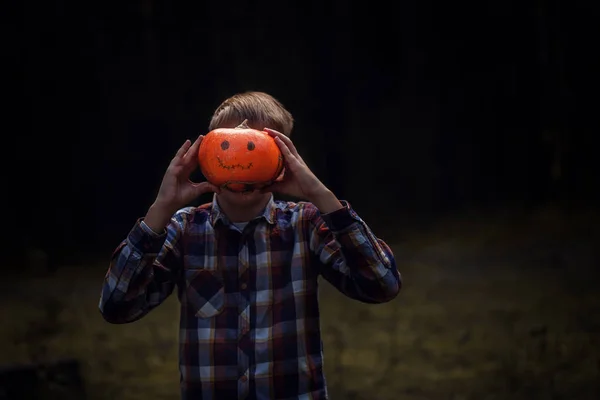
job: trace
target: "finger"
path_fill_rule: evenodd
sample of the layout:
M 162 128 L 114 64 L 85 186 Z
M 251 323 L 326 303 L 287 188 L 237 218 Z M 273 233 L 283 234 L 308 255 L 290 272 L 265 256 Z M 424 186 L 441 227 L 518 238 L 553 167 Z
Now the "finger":
M 278 136 L 277 135 L 274 139 L 279 148 L 283 155 L 285 161 L 290 162 L 295 158 L 290 149 L 284 141 Z
M 198 150 L 204 136 L 201 133 L 198 137 L 185 153 L 184 158 L 186 161 L 190 161 L 189 160 L 197 157 Z
M 287 137 L 287 136 L 280 132 L 270 128 L 265 128 L 265 130 L 268 134 L 274 138 L 278 138 L 283 141 L 290 150 L 290 152 L 296 156 L 298 156 L 298 153 L 293 143 L 290 138 Z
M 191 141 L 189 139 L 184 142 L 184 143 L 179 149 L 176 153 L 171 163 L 171 165 L 175 165 L 179 163 L 184 155 L 185 155 L 187 151 L 191 145 Z
M 287 146 L 290 149 L 291 153 L 298 157 L 300 157 L 296 148 L 291 139 L 282 133 L 272 129 L 268 128 L 264 128 L 265 131 L 271 136 L 275 138 L 280 138 Z
M 203 135 L 199 135 L 199 136 L 187 151 L 183 157 L 182 162 L 188 170 L 195 168 L 197 162 L 197 158 L 200 145 L 204 137 Z
M 286 144 L 277 136 L 274 140 L 278 146 L 283 156 L 284 160 L 284 165 L 287 165 L 290 171 L 298 170 L 302 166 L 301 162 L 298 157 L 294 155 Z
M 275 180 L 275 182 L 282 181 L 284 178 L 286 171 L 285 167 L 284 169 L 283 167 L 282 170 L 278 177 Z
M 220 193 L 221 189 L 218 187 L 208 182 L 195 183 L 190 180 L 190 183 L 194 189 L 197 195 L 199 195 L 210 192 Z

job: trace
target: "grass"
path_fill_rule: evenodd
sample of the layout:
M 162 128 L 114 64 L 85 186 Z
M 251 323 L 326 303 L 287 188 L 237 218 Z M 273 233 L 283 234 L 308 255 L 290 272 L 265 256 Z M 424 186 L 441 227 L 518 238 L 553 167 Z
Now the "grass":
M 552 209 L 516 219 L 483 217 L 450 219 L 427 231 L 415 232 L 402 241 L 389 240 L 396 253 L 405 284 L 400 295 L 394 302 L 382 305 L 365 305 L 346 299 L 323 281 L 321 297 L 326 372 L 332 399 L 404 399 L 408 400 L 477 399 L 553 399 L 586 400 L 600 397 L 600 301 L 597 282 L 598 251 L 593 246 L 600 236 L 590 215 L 564 215 Z M 178 305 L 175 296 L 141 320 L 133 324 L 117 326 L 104 322 L 96 308 L 106 263 L 84 266 L 64 266 L 53 276 L 35 278 L 18 277 L 0 282 L 0 315 L 4 324 L 0 334 L 0 352 L 4 365 L 65 358 L 81 359 L 89 399 L 178 399 L 177 345 Z

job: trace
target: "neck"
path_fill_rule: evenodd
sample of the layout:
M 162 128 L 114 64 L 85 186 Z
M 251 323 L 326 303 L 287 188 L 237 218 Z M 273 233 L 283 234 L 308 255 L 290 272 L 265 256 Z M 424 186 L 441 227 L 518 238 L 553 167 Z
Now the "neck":
M 239 202 L 233 202 L 225 196 L 216 195 L 217 202 L 221 210 L 231 222 L 247 222 L 258 216 L 264 209 L 268 203 L 271 197 L 271 193 L 266 193 L 258 197 L 251 200 L 244 204 L 239 204 Z

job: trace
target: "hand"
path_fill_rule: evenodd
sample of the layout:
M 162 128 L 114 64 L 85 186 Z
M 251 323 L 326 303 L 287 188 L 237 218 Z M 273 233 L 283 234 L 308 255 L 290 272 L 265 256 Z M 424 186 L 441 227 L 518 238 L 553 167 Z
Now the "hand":
M 281 151 L 284 158 L 285 169 L 282 178 L 277 180 L 272 184 L 261 190 L 264 192 L 275 192 L 305 199 L 311 202 L 323 213 L 329 213 L 344 207 L 337 198 L 312 172 L 303 160 L 292 142 L 288 137 L 277 131 L 265 127 L 266 132 L 273 137 L 278 146 Z
M 328 190 L 312 172 L 298 153 L 292 141 L 288 137 L 281 133 L 272 129 L 266 128 L 264 130 L 273 137 L 281 152 L 284 158 L 285 169 L 282 177 L 278 178 L 274 183 L 261 190 L 264 192 L 278 192 L 278 193 L 309 200 L 316 194 Z
M 208 192 L 220 192 L 219 188 L 207 182 L 197 183 L 192 182 L 189 178 L 190 175 L 198 165 L 197 160 L 198 149 L 203 138 L 201 134 L 193 144 L 187 139 L 170 163 L 164 176 L 156 199 L 145 218 L 145 222 L 150 228 L 156 232 L 162 231 L 167 224 L 174 213 L 199 196 Z

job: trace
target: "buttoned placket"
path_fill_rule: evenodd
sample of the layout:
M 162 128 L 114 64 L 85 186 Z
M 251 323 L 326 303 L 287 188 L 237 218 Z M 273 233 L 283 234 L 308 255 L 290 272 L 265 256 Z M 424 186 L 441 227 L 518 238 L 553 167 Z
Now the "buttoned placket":
M 249 388 L 249 358 L 247 352 L 252 350 L 249 349 L 250 339 L 250 296 L 248 287 L 249 267 L 248 231 L 249 226 L 246 226 L 240 237 L 238 248 L 238 339 L 238 371 L 239 375 L 238 388 L 239 399 L 246 398 Z

